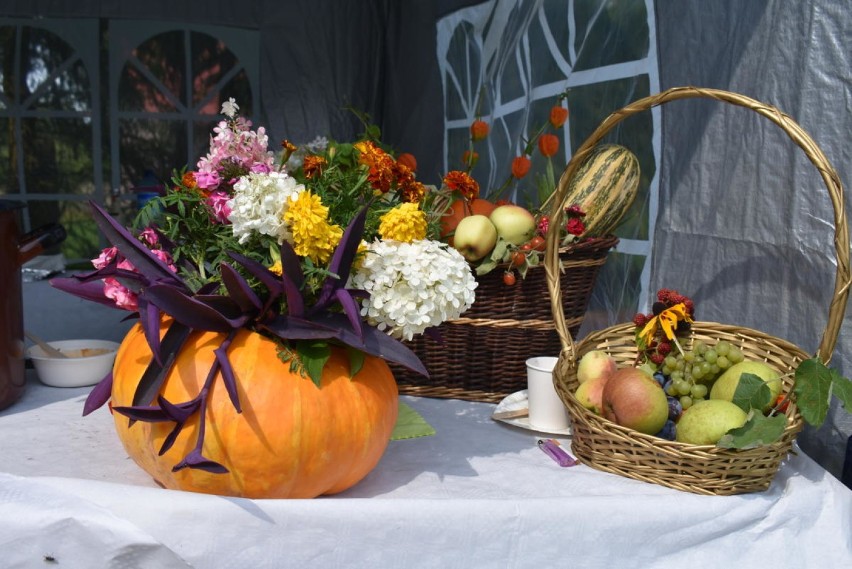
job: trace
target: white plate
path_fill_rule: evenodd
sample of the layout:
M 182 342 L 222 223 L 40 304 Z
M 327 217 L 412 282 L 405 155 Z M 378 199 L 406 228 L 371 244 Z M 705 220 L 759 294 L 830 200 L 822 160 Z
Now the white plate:
M 521 390 L 508 396 L 501 401 L 494 410 L 495 414 L 501 412 L 528 408 L 527 390 Z M 497 418 L 492 416 L 493 419 L 531 431 L 553 434 L 566 435 L 571 435 L 570 425 L 567 429 L 561 429 L 545 430 L 534 428 L 530 425 L 528 416 L 513 418 Z

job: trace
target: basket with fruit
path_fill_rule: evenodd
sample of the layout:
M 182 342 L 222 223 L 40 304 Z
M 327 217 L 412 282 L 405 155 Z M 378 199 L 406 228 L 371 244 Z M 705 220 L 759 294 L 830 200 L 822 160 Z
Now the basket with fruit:
M 558 139 L 545 130 L 562 127 L 567 111 L 557 103 L 548 122 L 526 142 L 524 153 L 513 161 L 512 172 L 504 185 L 486 198 L 479 194 L 478 184 L 468 175 L 476 158 L 473 144 L 487 135 L 487 125 L 479 119 L 471 125 L 471 149 L 465 153 L 467 170 L 451 172 L 443 179 L 447 201 L 441 222 L 443 238 L 463 254 L 475 272 L 478 285 L 474 304 L 461 318 L 446 321 L 435 330 L 437 338 L 419 337 L 408 343 L 431 373 L 428 381 L 399 367 L 394 369 L 401 393 L 496 402 L 526 386 L 526 359 L 532 354 L 558 355 L 561 346 L 548 301 L 547 279 L 543 264 L 549 210 L 556 188 L 551 161 Z M 620 145 L 607 145 L 600 148 L 571 179 L 562 178 L 567 190 L 560 202 L 567 220 L 559 226 L 559 241 L 554 246 L 562 272 L 561 305 L 567 328 L 576 335 L 585 314 L 598 272 L 618 240 L 612 233 L 635 199 L 639 182 L 639 165 L 635 154 Z M 547 173 L 540 182 L 538 207 L 524 206 L 499 199 L 502 189 L 529 172 L 529 152 L 540 151 L 547 159 Z
M 817 425 L 824 419 L 832 394 L 841 398 L 846 409 L 852 409 L 852 382 L 826 367 L 835 346 L 847 302 L 850 254 L 842 187 L 839 178 L 817 145 L 791 118 L 772 107 L 736 93 L 683 86 L 641 99 L 608 116 L 576 152 L 564 172 L 569 177 L 593 151 L 605 134 L 625 118 L 659 105 L 686 98 L 708 98 L 753 110 L 782 128 L 820 171 L 835 210 L 834 245 L 837 271 L 827 324 L 815 356 L 787 341 L 750 328 L 696 320 L 693 300 L 673 290 L 660 290 L 650 314 L 637 314 L 633 321 L 593 332 L 575 344 L 562 313 L 557 255 L 547 254 L 545 260 L 554 318 L 563 348 L 553 374 L 556 389 L 569 411 L 573 430 L 572 449 L 580 461 L 599 470 L 699 494 L 726 495 L 766 490 L 805 422 Z M 561 212 L 555 207 L 552 217 L 558 222 Z M 559 238 L 548 232 L 548 245 Z M 566 188 L 557 189 L 557 201 Z

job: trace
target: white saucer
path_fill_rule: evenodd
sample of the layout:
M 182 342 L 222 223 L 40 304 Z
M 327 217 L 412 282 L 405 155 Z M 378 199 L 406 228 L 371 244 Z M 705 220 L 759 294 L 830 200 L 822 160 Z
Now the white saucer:
M 494 413 L 524 409 L 528 407 L 527 390 L 521 390 L 506 397 L 500 402 L 494 410 Z M 531 431 L 551 434 L 568 435 L 572 432 L 570 426 L 565 429 L 556 429 L 550 430 L 534 428 L 530 425 L 528 416 L 512 418 L 497 418 L 492 415 L 493 419 Z

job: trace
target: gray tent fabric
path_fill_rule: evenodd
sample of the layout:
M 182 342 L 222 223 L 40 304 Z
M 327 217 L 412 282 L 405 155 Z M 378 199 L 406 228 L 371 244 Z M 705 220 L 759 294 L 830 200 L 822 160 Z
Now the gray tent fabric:
M 755 328 L 793 342 L 807 351 L 815 350 L 825 322 L 835 269 L 831 247 L 831 207 L 821 180 L 802 152 L 774 125 L 750 111 L 715 102 L 690 100 L 666 104 L 662 109 L 658 215 L 655 220 L 650 290 L 673 287 L 695 298 L 700 318 Z M 417 156 L 423 181 L 437 183 L 444 164 L 442 89 L 436 58 L 436 22 L 447 14 L 478 3 L 471 0 L 443 0 L 431 2 L 323 0 L 181 3 L 158 0 L 136 3 L 95 0 L 0 0 L 0 16 L 18 18 L 90 18 L 189 22 L 256 30 L 260 40 L 261 109 L 259 121 L 268 127 L 272 141 L 286 138 L 303 143 L 321 134 L 343 140 L 358 134 L 361 124 L 346 108 L 348 104 L 370 114 L 382 129 L 387 143 Z M 780 0 L 657 0 L 654 4 L 660 88 L 691 85 L 734 91 L 773 105 L 792 116 L 814 138 L 848 186 L 852 178 L 849 134 L 852 130 L 852 16 L 847 3 L 830 0 L 795 2 Z M 839 478 L 852 425 L 847 411 L 834 406 L 823 428 L 806 430 L 800 437 L 801 448 Z M 832 362 L 844 375 L 852 375 L 852 335 L 845 321 Z M 599 324 L 614 324 L 635 307 L 614 307 Z M 599 0 L 600 7 L 615 10 L 619 1 Z
M 663 107 L 663 149 L 657 229 L 653 250 L 652 283 L 691 292 L 700 311 L 699 318 L 753 328 L 786 339 L 812 354 L 816 349 L 825 326 L 836 268 L 832 243 L 833 211 L 824 185 L 813 165 L 781 129 L 751 111 L 712 101 L 673 102 Z M 847 187 L 852 176 L 850 147 L 852 86 L 852 15 L 842 1 L 818 0 L 812 2 L 750 1 L 705 2 L 661 0 L 656 3 L 657 11 L 661 88 L 691 85 L 729 90 L 771 104 L 791 116 L 819 145 Z M 836 403 L 821 429 L 807 427 L 798 440 L 803 449 L 839 478 L 852 425 L 852 417 Z M 847 376 L 852 370 L 852 337 L 847 316 L 831 363 Z

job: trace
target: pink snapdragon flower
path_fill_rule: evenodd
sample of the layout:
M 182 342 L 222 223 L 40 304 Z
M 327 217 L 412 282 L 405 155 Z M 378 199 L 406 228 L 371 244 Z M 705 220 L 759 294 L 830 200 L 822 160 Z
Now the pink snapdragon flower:
M 208 197 L 206 201 L 212 212 L 215 221 L 221 224 L 226 224 L 230 223 L 228 218 L 231 214 L 231 210 L 228 204 L 230 197 L 226 192 L 218 190 L 212 192 Z

